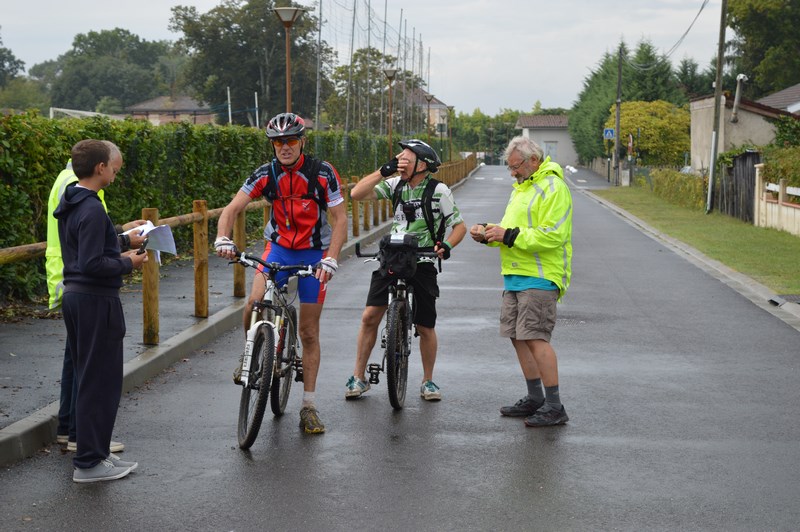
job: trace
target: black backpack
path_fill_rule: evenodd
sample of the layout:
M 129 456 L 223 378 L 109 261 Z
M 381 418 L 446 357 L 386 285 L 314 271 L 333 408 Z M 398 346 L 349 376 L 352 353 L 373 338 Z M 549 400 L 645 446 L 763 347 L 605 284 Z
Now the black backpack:
M 425 188 L 421 199 L 423 216 L 430 234 L 434 243 L 440 242 L 443 240 L 446 228 L 446 220 L 444 215 L 441 220 L 438 229 L 434 229 L 434 219 L 432 207 L 432 199 L 436 186 L 441 182 L 435 179 L 430 178 Z M 400 202 L 403 188 L 407 186 L 407 182 L 402 182 L 394 189 L 392 201 L 393 207 L 392 213 L 396 212 L 397 207 Z

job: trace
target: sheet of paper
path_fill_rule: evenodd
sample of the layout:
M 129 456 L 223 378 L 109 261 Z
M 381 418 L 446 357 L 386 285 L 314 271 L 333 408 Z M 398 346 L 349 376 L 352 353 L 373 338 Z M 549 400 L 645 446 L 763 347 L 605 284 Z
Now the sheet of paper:
M 171 229 L 168 225 L 162 225 L 156 226 L 149 220 L 144 224 L 125 232 L 128 233 L 137 233 L 148 237 L 148 241 L 146 249 L 155 251 L 156 259 L 161 265 L 160 252 L 166 252 L 177 255 L 174 239 Z

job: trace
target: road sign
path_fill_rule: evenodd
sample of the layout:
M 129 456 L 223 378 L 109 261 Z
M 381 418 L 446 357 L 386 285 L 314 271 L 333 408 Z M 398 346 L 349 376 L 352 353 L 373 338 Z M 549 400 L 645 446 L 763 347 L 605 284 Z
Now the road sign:
M 615 129 L 613 128 L 605 128 L 603 134 L 603 138 L 606 140 L 613 140 L 615 137 Z

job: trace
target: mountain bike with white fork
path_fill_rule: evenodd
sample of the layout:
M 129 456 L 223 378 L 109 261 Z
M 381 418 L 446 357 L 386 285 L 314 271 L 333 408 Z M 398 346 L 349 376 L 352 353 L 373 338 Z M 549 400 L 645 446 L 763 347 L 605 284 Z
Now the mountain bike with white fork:
M 293 303 L 296 296 L 297 278 L 315 274 L 312 266 L 302 264 L 288 265 L 266 262 L 256 255 L 237 252 L 234 263 L 253 268 L 265 278 L 265 290 L 262 298 L 253 304 L 241 368 L 241 383 L 243 388 L 240 401 L 238 423 L 238 443 L 240 448 L 247 449 L 252 446 L 259 432 L 265 411 L 268 397 L 273 414 L 277 417 L 284 413 L 293 380 L 303 382 L 301 346 L 297 336 L 297 311 Z M 290 272 L 288 280 L 279 286 L 276 280 L 277 273 Z

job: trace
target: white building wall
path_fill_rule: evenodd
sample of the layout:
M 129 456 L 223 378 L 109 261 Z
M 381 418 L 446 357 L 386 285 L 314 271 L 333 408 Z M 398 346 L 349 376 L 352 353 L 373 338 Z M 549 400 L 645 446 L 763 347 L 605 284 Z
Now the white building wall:
M 544 150 L 546 156 L 550 151 L 552 160 L 560 164 L 562 167 L 567 165 L 578 166 L 578 156 L 571 138 L 567 129 L 556 129 L 552 128 L 542 129 L 532 129 L 524 128 L 521 136 L 529 138 L 538 144 Z M 551 154 L 555 151 L 555 157 Z

